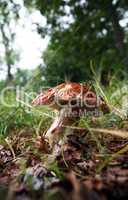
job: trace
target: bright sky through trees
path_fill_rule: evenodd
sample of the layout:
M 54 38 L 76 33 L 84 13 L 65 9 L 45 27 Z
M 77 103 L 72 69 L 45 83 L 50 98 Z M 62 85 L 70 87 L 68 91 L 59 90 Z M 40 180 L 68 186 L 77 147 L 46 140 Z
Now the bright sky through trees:
M 16 40 L 17 49 L 21 50 L 20 51 L 20 61 L 18 65 L 18 67 L 23 68 L 34 68 L 42 62 L 41 58 L 40 58 L 42 54 L 42 51 L 46 49 L 49 39 L 48 37 L 47 37 L 43 39 L 41 37 L 37 32 L 36 29 L 36 25 L 34 24 L 38 23 L 42 24 L 44 26 L 46 23 L 46 21 L 44 17 L 43 18 L 39 12 L 40 11 L 35 11 L 31 14 L 27 13 L 27 11 L 23 8 L 21 11 L 21 19 L 19 24 L 17 27 L 16 31 L 17 35 Z
M 36 27 L 36 23 L 40 24 L 42 27 L 46 25 L 46 21 L 45 17 L 42 16 L 39 11 L 33 10 L 32 14 L 31 12 L 30 14 L 27 9 L 23 6 L 23 4 L 22 0 L 15 0 L 19 5 L 19 2 L 21 6 L 20 13 L 20 19 L 18 24 L 16 26 L 12 21 L 12 26 L 14 26 L 16 34 L 15 44 L 14 45 L 17 52 L 19 52 L 20 59 L 19 60 L 16 64 L 14 68 L 13 67 L 12 72 L 15 72 L 16 68 L 27 69 L 33 69 L 37 67 L 41 62 L 42 64 L 42 58 L 41 60 L 42 53 L 46 48 L 48 44 L 49 40 L 49 37 L 41 38 L 41 37 L 37 32 Z M 1 74 L 0 72 L 0 79 L 1 79 L 5 78 L 6 72 L 3 72 L 3 70 Z M 2 46 L 0 50 L 2 54 Z

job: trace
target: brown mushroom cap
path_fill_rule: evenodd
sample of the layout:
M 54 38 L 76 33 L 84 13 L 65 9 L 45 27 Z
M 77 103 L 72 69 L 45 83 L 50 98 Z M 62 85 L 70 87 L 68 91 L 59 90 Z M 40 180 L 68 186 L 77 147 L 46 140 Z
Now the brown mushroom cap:
M 54 96 L 55 92 L 54 87 L 53 89 L 51 88 L 49 89 L 44 92 L 43 92 L 36 97 L 32 102 L 33 105 L 49 105 L 51 102 L 52 97 L 54 100 Z
M 82 97 L 83 94 L 87 93 L 88 89 L 89 91 L 89 86 L 85 85 L 87 86 L 84 86 L 78 83 L 65 83 L 60 85 L 58 85 L 60 86 L 56 88 L 56 90 L 55 97 L 59 99 L 60 101 L 64 101 L 77 100 L 77 99 Z
M 70 102 L 70 106 L 72 103 L 81 102 L 85 102 L 85 104 L 92 105 L 93 109 L 94 107 L 98 107 L 97 104 L 97 95 L 91 90 L 89 85 L 84 85 L 77 83 L 63 83 L 53 88 L 51 88 L 42 93 L 35 98 L 32 103 L 35 105 L 48 105 L 51 107 L 55 108 L 60 109 L 63 104 L 66 105 Z M 104 103 L 104 102 L 100 97 L 100 104 Z M 77 107 L 79 107 L 78 105 Z
M 80 99 L 84 97 L 83 96 L 82 94 L 88 93 L 86 92 L 89 90 L 89 86 L 84 86 L 78 83 L 63 83 L 53 88 L 51 88 L 47 90 L 43 93 L 42 93 L 35 98 L 32 103 L 35 105 L 49 105 L 52 101 L 56 100 L 65 101 L 65 102 L 70 100 L 75 99 L 73 100 L 80 98 Z

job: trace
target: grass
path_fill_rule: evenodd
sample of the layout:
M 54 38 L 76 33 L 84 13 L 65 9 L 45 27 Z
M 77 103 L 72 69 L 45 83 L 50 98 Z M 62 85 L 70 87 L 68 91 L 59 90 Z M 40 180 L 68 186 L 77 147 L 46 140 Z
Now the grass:
M 29 107 L 25 105 L 19 104 L 18 104 L 14 95 L 12 100 L 13 104 L 11 107 L 10 98 L 10 92 L 5 99 L 8 99 L 9 103 L 10 106 L 0 104 L 0 135 L 8 136 L 15 128 L 16 131 L 20 131 L 26 127 L 29 129 L 31 129 L 34 131 L 39 132 L 42 127 L 43 129 L 43 130 L 47 128 L 47 126 L 50 122 L 52 114 L 50 110 L 46 107 L 38 107 L 40 108 Z M 32 105 L 30 104 L 29 104 L 30 106 Z M 7 100 L 6 101 L 7 103 Z

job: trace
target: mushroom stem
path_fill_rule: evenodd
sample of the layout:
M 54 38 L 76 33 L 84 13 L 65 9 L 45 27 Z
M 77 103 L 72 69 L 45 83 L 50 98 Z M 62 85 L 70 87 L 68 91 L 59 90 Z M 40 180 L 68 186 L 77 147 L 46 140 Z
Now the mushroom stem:
M 48 130 L 47 131 L 45 135 L 46 140 L 47 139 L 50 146 L 52 148 L 57 141 L 58 141 L 60 134 L 61 133 L 63 133 L 65 127 L 63 126 L 70 125 L 71 121 L 72 121 L 71 117 L 68 116 L 69 108 L 66 107 L 66 108 L 61 109 L 58 115 L 54 120 L 52 124 Z

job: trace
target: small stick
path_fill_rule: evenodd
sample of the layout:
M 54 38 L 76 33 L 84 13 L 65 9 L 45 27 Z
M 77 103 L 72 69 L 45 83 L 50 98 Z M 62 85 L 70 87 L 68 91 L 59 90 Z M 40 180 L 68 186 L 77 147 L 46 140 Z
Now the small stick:
M 128 131 L 115 130 L 109 129 L 95 128 L 89 128 L 90 131 L 101 133 L 106 134 L 110 134 L 116 136 L 121 137 L 125 139 L 127 139 L 128 137 Z M 89 129 L 85 128 L 78 127 L 72 126 L 63 126 L 71 129 L 72 129 L 84 131 L 86 130 L 86 131 Z

